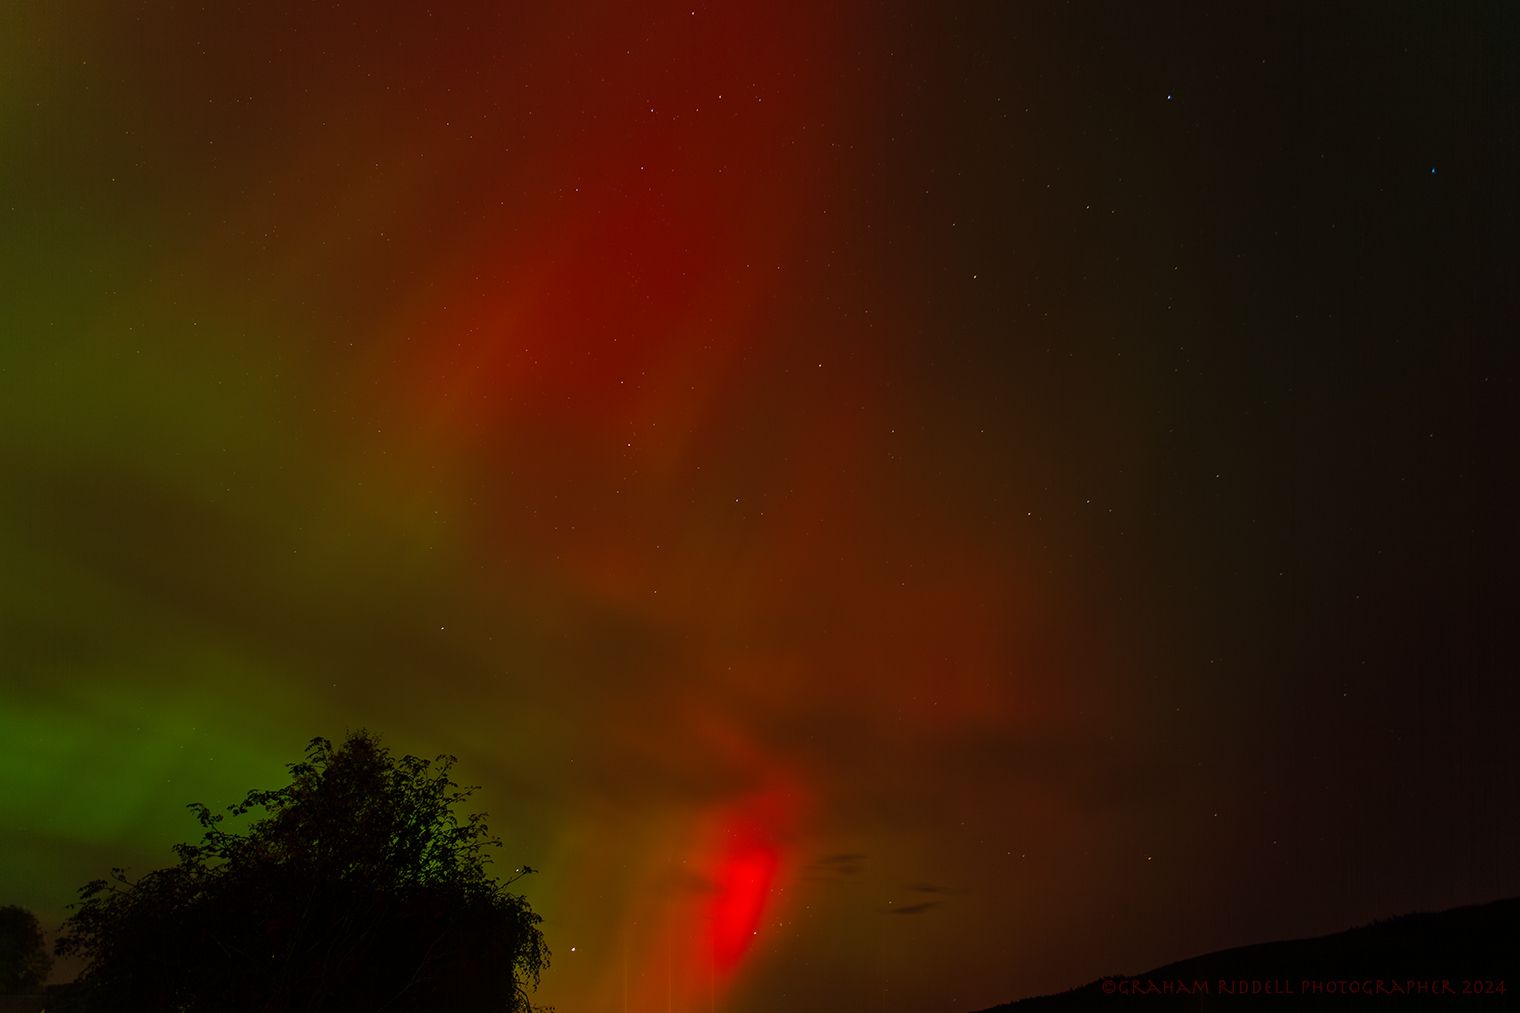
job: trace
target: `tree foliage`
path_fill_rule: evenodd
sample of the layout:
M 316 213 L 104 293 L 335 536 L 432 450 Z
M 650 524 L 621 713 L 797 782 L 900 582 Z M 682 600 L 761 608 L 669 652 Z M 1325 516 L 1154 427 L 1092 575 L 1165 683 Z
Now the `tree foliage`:
M 459 787 L 449 776 L 455 757 L 394 759 L 375 736 L 361 730 L 336 748 L 325 738 L 312 739 L 304 761 L 289 765 L 293 782 L 282 789 L 251 791 L 227 812 L 257 817 L 242 835 L 223 828 L 224 816 L 197 802 L 190 805 L 204 831 L 200 843 L 176 845 L 177 864 L 131 880 L 122 869 L 84 886 L 57 948 L 60 955 L 81 954 L 88 960 L 78 987 L 87 1009 L 211 1011 L 415 1011 L 448 1009 L 526 1011 L 550 955 L 527 900 L 506 889 L 530 870 L 528 866 L 502 884 L 488 875 L 486 848 L 500 846 L 481 813 L 459 819 L 455 810 L 475 789 Z
M 43 933 L 38 920 L 32 912 L 19 906 L 0 906 L 0 995 L 33 994 L 40 990 L 51 969 L 51 959 L 46 949 Z

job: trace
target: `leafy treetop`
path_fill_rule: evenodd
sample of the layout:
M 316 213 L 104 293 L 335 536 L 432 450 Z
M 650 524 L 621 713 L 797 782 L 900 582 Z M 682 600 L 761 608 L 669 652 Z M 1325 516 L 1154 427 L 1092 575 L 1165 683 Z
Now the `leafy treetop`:
M 455 1008 L 525 1012 L 550 955 L 527 900 L 506 889 L 532 870 L 525 865 L 502 884 L 488 875 L 486 849 L 502 845 L 479 812 L 460 819 L 455 810 L 477 788 L 462 788 L 450 777 L 454 756 L 394 758 L 375 735 L 360 730 L 337 747 L 322 737 L 309 742 L 304 760 L 290 765 L 291 783 L 280 789 L 251 791 L 227 811 L 232 817 L 257 816 L 243 834 L 224 829 L 225 816 L 199 803 L 189 804 L 203 831 L 200 843 L 175 845 L 178 863 L 131 881 L 123 870 L 86 885 L 56 948 L 88 959 L 78 992 L 89 1009 L 403 1011 Z
M 51 969 L 51 959 L 47 951 L 42 930 L 36 917 L 30 910 L 14 905 L 0 907 L 0 995 L 34 994 L 40 990 Z

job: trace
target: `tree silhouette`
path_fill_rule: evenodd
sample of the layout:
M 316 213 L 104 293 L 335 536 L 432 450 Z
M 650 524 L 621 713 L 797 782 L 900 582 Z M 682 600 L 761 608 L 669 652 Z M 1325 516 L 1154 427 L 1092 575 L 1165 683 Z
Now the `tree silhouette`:
M 42 931 L 37 919 L 31 911 L 18 906 L 0 906 L 0 995 L 34 994 L 40 990 L 51 969 L 51 959 L 47 952 Z
M 525 866 L 503 884 L 487 876 L 485 848 L 502 843 L 490 834 L 483 813 L 459 820 L 454 809 L 476 789 L 459 787 L 449 776 L 455 757 L 394 759 L 374 735 L 360 730 L 336 748 L 323 737 L 311 740 L 304 761 L 289 765 L 293 783 L 277 790 L 255 790 L 227 810 L 234 816 L 263 812 L 242 835 L 223 829 L 223 816 L 196 802 L 190 805 L 204 831 L 200 844 L 176 844 L 177 864 L 130 881 L 123 869 L 83 887 L 57 947 L 59 955 L 80 954 L 88 960 L 77 987 L 84 1008 L 96 1010 L 262 1011 L 417 1011 L 447 1009 L 531 1011 L 530 994 L 550 956 L 527 900 L 505 889 L 530 870 Z

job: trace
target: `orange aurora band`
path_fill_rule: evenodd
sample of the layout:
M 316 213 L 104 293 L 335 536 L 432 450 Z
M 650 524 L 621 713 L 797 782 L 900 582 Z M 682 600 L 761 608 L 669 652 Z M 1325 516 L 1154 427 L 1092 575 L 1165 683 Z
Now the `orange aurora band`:
M 763 11 L 680 11 L 635 44 L 614 19 L 587 37 L 558 93 L 515 119 L 528 135 L 496 137 L 495 161 L 464 167 L 447 196 L 457 228 L 388 318 L 370 368 L 355 375 L 353 396 L 400 406 L 409 431 L 376 435 L 376 452 L 470 505 L 463 537 L 482 560 L 470 592 L 556 640 L 580 641 L 586 611 L 638 629 L 636 651 L 538 664 L 544 681 L 578 685 L 583 669 L 614 673 L 589 699 L 574 690 L 515 687 L 516 700 L 566 723 L 546 751 L 576 756 L 568 794 L 598 799 L 551 843 L 557 866 L 539 882 L 545 912 L 584 912 L 547 926 L 559 947 L 545 998 L 571 1009 L 705 1009 L 742 984 L 804 885 L 803 867 L 828 846 L 808 817 L 818 778 L 836 776 L 813 731 L 798 741 L 786 726 L 816 708 L 877 737 L 949 733 L 1008 720 L 1007 688 L 985 676 L 1004 663 L 995 618 L 1010 606 L 994 559 L 948 522 L 933 522 L 934 553 L 910 548 L 918 536 L 875 523 L 870 498 L 885 492 L 930 518 L 939 510 L 915 473 L 891 473 L 890 367 L 880 351 L 894 340 L 890 301 L 872 299 L 824 269 L 841 234 L 869 236 L 871 224 L 851 179 L 864 153 L 847 141 L 882 114 L 864 101 L 886 74 L 852 52 L 842 11 L 783 4 Z M 938 672 L 932 699 L 920 695 L 917 672 Z M 470 110 L 459 121 L 491 123 L 495 109 Z M 619 792 L 644 796 L 636 815 L 618 803 Z M 667 644 L 649 661 L 639 655 L 649 637 Z M 608 826 L 632 838 L 590 844 Z M 649 774 L 595 773 L 596 762 Z M 849 895 L 849 902 L 874 912 L 883 902 Z M 912 553 L 912 581 L 903 581 L 899 560 Z
M 718 633 L 683 661 L 694 669 L 736 668 L 730 648 L 716 644 L 748 615 L 775 607 L 750 595 L 716 602 L 702 590 L 718 576 L 702 538 L 685 538 L 661 506 L 722 472 L 726 437 L 736 423 L 730 396 L 752 390 L 751 363 L 811 344 L 813 335 L 785 335 L 774 316 L 793 283 L 785 264 L 824 241 L 815 223 L 829 221 L 817 148 L 857 110 L 827 74 L 841 44 L 839 16 L 785 5 L 761 13 L 713 8 L 694 20 L 684 9 L 630 53 L 614 11 L 580 58 L 597 72 L 574 73 L 533 125 L 544 133 L 515 144 L 503 137 L 499 165 L 461 170 L 471 181 L 449 197 L 477 206 L 479 216 L 425 263 L 430 272 L 391 314 L 372 367 L 355 378 L 355 397 L 380 389 L 405 410 L 412 431 L 382 444 L 482 506 L 495 525 L 469 534 L 487 553 L 554 576 L 568 598 L 588 599 L 653 625 Z M 732 771 L 737 785 L 698 805 L 649 806 L 640 818 L 648 837 L 606 856 L 603 844 L 589 848 L 562 900 L 623 913 L 612 929 L 557 937 L 556 964 L 546 997 L 571 1009 L 704 1010 L 721 1003 L 784 914 L 801 858 L 791 849 L 805 791 L 781 754 L 697 693 L 696 702 L 665 700 L 671 749 Z M 777 510 L 764 538 L 778 561 L 807 559 L 814 542 Z M 873 398 L 868 369 L 835 388 L 857 416 L 838 421 L 830 441 L 851 440 Z M 792 661 L 769 671 L 753 660 L 739 663 L 741 681 L 784 688 L 796 675 Z M 487 571 L 475 591 L 487 599 L 512 601 L 517 591 Z M 513 482 L 481 481 L 499 459 L 513 462 Z M 805 491 L 822 477 L 803 455 L 798 485 Z M 551 120 L 573 109 L 568 126 Z

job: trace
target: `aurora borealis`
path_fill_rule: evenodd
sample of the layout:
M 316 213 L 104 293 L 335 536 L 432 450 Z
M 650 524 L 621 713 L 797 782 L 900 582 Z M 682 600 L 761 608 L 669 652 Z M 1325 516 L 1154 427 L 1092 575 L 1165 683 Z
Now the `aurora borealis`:
M 1511 611 L 1514 416 L 1515 18 L 1497 6 L 1351 8 L 1081 5 L 23 3 L 0 14 L 0 896 L 56 926 L 78 885 L 115 865 L 154 868 L 195 831 L 184 802 L 223 805 L 279 780 L 309 738 L 367 726 L 398 751 L 454 754 L 506 843 L 555 956 L 538 997 L 567 1013 L 607 1010 L 968 1010 L 1207 950 L 1520 892 Z

